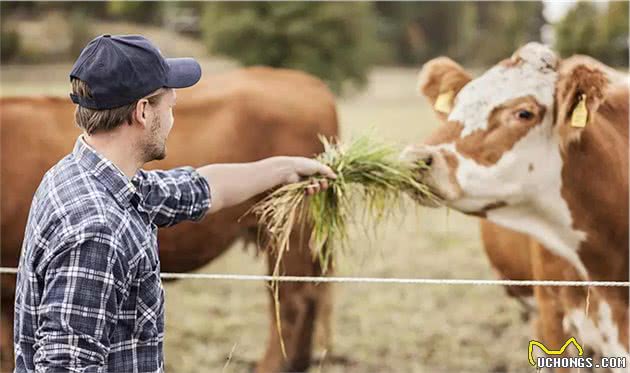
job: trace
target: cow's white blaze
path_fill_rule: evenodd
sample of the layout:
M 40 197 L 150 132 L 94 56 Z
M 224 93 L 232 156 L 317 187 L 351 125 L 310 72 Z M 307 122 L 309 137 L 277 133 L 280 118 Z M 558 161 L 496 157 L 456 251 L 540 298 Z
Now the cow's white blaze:
M 563 328 L 568 332 L 575 330 L 579 341 L 583 347 L 589 347 L 604 356 L 611 357 L 624 357 L 630 361 L 630 355 L 619 341 L 619 330 L 613 319 L 611 309 L 608 303 L 600 301 L 597 314 L 587 316 L 584 310 L 580 309 L 573 310 L 566 315 L 563 321 Z M 613 372 L 626 372 L 626 368 L 617 370 L 612 369 Z
M 603 348 L 613 356 L 626 356 L 628 360 L 630 360 L 630 356 L 619 340 L 619 328 L 614 322 L 611 308 L 608 303 L 602 302 L 599 307 L 599 329 L 601 332 L 604 340 L 604 344 Z
M 513 66 L 496 65 L 478 78 L 465 85 L 455 99 L 453 109 L 449 116 L 449 121 L 458 121 L 463 125 L 462 138 L 471 134 L 476 130 L 482 130 L 487 128 L 489 116 L 494 109 L 503 103 L 512 99 L 531 95 L 541 104 L 549 108 L 553 107 L 554 99 L 554 92 L 557 74 L 553 68 L 557 62 L 553 52 L 539 44 L 528 44 L 519 51 L 519 55 L 522 61 L 518 64 Z

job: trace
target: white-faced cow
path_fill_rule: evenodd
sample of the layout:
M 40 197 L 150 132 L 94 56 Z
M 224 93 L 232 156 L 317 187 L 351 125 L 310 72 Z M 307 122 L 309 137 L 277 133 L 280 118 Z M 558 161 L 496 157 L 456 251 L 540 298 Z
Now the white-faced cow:
M 562 61 L 550 48 L 531 42 L 474 80 L 458 64 L 447 58 L 439 58 L 426 63 L 420 74 L 419 88 L 435 108 L 444 124 L 421 144 L 408 147 L 404 155 L 411 159 L 423 159 L 431 168 L 420 176 L 447 205 L 464 213 L 481 216 L 496 224 L 531 236 L 556 257 L 554 277 L 601 281 L 628 281 L 628 80 L 592 58 L 576 56 Z M 559 289 L 556 294 L 564 312 L 562 317 L 563 329 L 604 356 L 628 356 L 628 288 Z

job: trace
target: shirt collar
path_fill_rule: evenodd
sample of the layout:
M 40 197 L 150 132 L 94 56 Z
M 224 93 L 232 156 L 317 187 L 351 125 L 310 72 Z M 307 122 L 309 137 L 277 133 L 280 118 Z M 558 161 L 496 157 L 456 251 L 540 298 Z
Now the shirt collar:
M 81 134 L 76 141 L 72 154 L 80 166 L 99 181 L 113 196 L 118 203 L 123 207 L 128 207 L 134 194 L 136 193 L 136 189 L 129 178 L 112 162 L 100 154 L 86 143 Z

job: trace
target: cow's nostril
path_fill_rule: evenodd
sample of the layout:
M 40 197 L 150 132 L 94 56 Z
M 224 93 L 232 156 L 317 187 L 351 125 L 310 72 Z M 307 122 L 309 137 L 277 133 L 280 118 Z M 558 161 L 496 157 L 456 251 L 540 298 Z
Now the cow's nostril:
M 425 165 L 427 166 L 431 166 L 433 162 L 433 158 L 430 154 L 429 156 L 425 157 L 424 162 Z

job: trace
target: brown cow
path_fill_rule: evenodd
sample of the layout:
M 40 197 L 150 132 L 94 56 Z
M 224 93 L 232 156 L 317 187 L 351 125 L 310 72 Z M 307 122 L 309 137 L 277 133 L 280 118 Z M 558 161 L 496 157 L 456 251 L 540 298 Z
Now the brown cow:
M 424 66 L 420 78 L 420 89 L 433 105 L 438 104 L 438 115 L 446 123 L 421 145 L 408 147 L 407 158 L 422 159 L 431 164 L 431 169 L 420 175 L 449 206 L 465 213 L 482 216 L 494 223 L 530 235 L 564 263 L 550 262 L 564 269 L 563 280 L 572 278 L 601 281 L 628 281 L 628 81 L 593 59 L 579 56 L 561 61 L 552 50 L 539 44 L 531 43 L 474 80 L 456 63 L 446 58 L 432 60 Z M 628 292 L 626 288 L 590 288 L 590 305 L 586 307 L 586 288 L 557 289 L 563 311 L 562 324 L 583 343 L 605 356 L 628 356 Z M 543 249 L 541 262 L 547 263 Z
M 568 281 L 580 280 L 575 271 L 565 260 L 546 249 L 529 235 L 511 230 L 482 219 L 480 225 L 483 247 L 493 268 L 501 279 L 518 280 L 545 280 Z M 563 320 L 566 315 L 565 311 L 570 311 L 574 307 L 565 305 L 567 299 L 585 299 L 584 289 L 569 287 L 529 286 L 506 286 L 507 293 L 522 303 L 525 307 L 525 315 L 527 319 L 532 319 L 534 328 L 534 336 L 538 341 L 542 341 L 548 348 L 558 350 L 571 336 L 563 328 Z M 558 368 L 557 373 L 571 371 L 566 369 Z
M 500 279 L 513 280 L 529 280 L 533 278 L 530 251 L 530 237 L 524 234 L 498 226 L 485 219 L 480 219 L 480 225 L 481 237 L 484 249 L 491 265 Z M 533 287 L 529 286 L 506 286 L 506 291 L 509 295 L 515 298 L 524 306 L 524 310 L 528 313 L 535 310 L 534 295 Z
M 482 242 L 491 265 L 502 279 L 519 280 L 535 280 L 578 281 L 580 278 L 574 268 L 564 259 L 552 253 L 530 236 L 494 224 L 483 218 L 480 223 Z M 563 319 L 576 308 L 575 304 L 585 300 L 587 295 L 584 289 L 574 287 L 526 286 L 506 286 L 508 294 L 524 304 L 527 318 L 533 318 L 534 336 L 538 341 L 543 342 L 547 348 L 556 350 L 561 348 L 572 335 L 563 328 Z M 590 294 L 589 301 L 594 303 L 598 301 L 597 294 Z M 553 371 L 558 373 L 571 371 L 571 369 L 558 368 Z M 593 353 L 590 345 L 582 343 L 582 347 Z
M 170 168 L 183 165 L 199 166 L 212 163 L 249 162 L 276 155 L 312 156 L 323 150 L 318 135 L 334 138 L 338 133 L 337 117 L 334 97 L 321 81 L 300 72 L 266 68 L 249 68 L 206 78 L 192 88 L 178 92 L 178 103 L 175 108 L 175 124 L 167 143 L 169 154 L 166 160 L 156 163 L 155 168 Z M 73 123 L 74 105 L 67 98 L 6 98 L 0 100 L 2 157 L 1 182 L 2 266 L 16 267 L 31 199 L 43 175 L 50 167 L 71 150 L 80 130 Z M 159 243 L 162 272 L 185 272 L 199 268 L 220 255 L 240 237 L 250 237 L 257 227 L 254 217 L 248 216 L 239 221 L 256 200 L 251 201 L 210 216 L 200 223 L 183 223 L 175 227 L 159 230 Z M 287 284 L 280 285 L 281 319 L 287 359 L 283 358 L 273 316 L 273 301 L 271 307 L 268 349 L 257 365 L 258 372 L 297 371 L 306 370 L 310 362 L 314 322 L 329 303 L 326 298 L 329 290 L 325 284 Z M 313 260 L 307 247 L 297 246 L 303 242 L 294 237 L 291 250 L 284 255 L 284 273 L 288 275 L 321 275 L 321 268 Z M 2 275 L 2 355 L 5 365 L 12 346 L 13 301 L 15 277 Z M 268 254 L 268 262 L 275 263 L 274 255 Z M 2 372 L 11 366 L 3 365 Z

